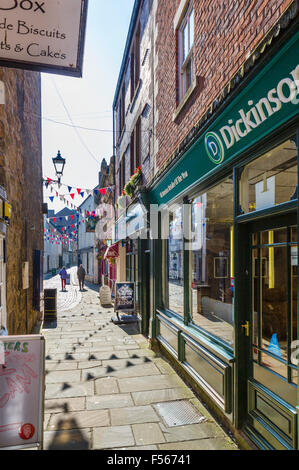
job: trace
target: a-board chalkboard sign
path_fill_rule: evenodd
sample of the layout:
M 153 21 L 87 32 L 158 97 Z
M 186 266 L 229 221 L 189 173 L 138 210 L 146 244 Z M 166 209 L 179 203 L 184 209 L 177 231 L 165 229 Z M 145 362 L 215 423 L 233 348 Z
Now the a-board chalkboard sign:
M 135 283 L 131 282 L 126 282 L 124 283 L 116 283 L 115 302 L 115 312 L 132 313 L 135 311 Z

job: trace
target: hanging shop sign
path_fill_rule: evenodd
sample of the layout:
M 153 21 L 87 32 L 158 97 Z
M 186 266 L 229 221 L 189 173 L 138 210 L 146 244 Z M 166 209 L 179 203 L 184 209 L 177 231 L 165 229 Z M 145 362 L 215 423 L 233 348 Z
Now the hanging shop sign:
M 224 164 L 230 162 L 265 137 L 296 116 L 299 111 L 299 65 L 298 61 L 299 39 L 299 31 L 280 50 L 268 63 L 240 92 L 214 121 L 211 125 L 187 151 L 169 173 L 158 182 L 149 193 L 150 203 L 162 204 L 166 203 L 208 175 L 213 173 Z
M 0 66 L 13 67 L 43 72 L 82 77 L 82 69 L 84 45 L 88 0 L 1 0 L 0 7 Z
M 45 342 L 43 337 L 38 335 L 30 335 L 26 336 L 0 336 L 0 449 L 19 449 L 27 447 L 42 447 L 43 437 L 43 419 L 45 352 Z
M 135 284 L 131 282 L 126 282 L 124 283 L 116 283 L 115 304 L 115 312 L 131 313 L 135 311 Z

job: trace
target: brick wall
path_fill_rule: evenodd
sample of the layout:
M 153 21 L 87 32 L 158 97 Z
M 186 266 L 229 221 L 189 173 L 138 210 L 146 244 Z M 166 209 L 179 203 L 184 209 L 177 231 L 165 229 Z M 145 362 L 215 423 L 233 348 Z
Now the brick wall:
M 33 309 L 33 256 L 34 250 L 43 250 L 42 185 L 42 161 L 41 138 L 41 97 L 40 74 L 31 72 L 6 68 L 0 68 L 0 79 L 5 83 L 6 99 L 6 104 L 0 106 L 0 124 L 2 139 L 0 143 L 0 183 L 6 190 L 8 199 L 12 207 L 12 219 L 7 231 L 7 312 L 9 334 L 19 334 L 30 333 L 36 323 L 39 313 Z M 22 279 L 22 265 L 24 261 L 29 261 L 30 271 L 29 290 L 23 290 Z
M 156 19 L 157 35 L 155 47 L 156 53 L 156 87 L 157 91 L 156 100 L 156 127 L 155 131 L 157 141 L 156 170 L 162 167 L 195 124 L 196 124 L 227 83 L 234 75 L 250 54 L 292 2 L 291 0 L 215 0 L 211 1 L 201 0 L 193 0 L 194 8 L 194 57 L 195 73 L 199 80 L 199 84 L 174 122 L 173 117 L 177 107 L 177 63 L 176 36 L 173 25 L 174 18 L 180 4 L 180 0 L 160 0 L 157 6 Z

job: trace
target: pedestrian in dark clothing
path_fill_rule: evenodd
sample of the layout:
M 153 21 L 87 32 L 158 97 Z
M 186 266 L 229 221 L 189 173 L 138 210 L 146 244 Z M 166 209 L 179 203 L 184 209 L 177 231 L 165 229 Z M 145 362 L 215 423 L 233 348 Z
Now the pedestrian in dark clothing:
M 67 277 L 67 272 L 65 267 L 63 267 L 59 274 L 61 278 L 62 290 L 63 291 L 65 290 Z
M 82 291 L 84 289 L 84 285 L 86 272 L 81 263 L 77 271 L 77 276 L 78 278 L 80 291 Z

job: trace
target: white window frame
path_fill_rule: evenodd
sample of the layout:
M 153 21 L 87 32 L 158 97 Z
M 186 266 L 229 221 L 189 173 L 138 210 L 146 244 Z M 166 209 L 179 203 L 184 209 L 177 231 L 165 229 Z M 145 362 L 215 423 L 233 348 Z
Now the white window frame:
M 194 48 L 194 11 L 193 2 L 190 3 L 178 28 L 178 57 L 179 91 L 179 103 L 180 103 L 192 85 L 194 78 L 194 56 L 193 52 Z M 184 59 L 185 41 L 184 32 L 186 25 L 188 28 L 188 52 L 186 57 Z M 187 69 L 190 64 L 191 66 L 191 78 L 189 84 L 187 81 Z M 190 19 L 193 14 L 193 32 L 191 32 L 191 28 Z M 193 41 L 191 45 L 191 39 L 193 36 Z

